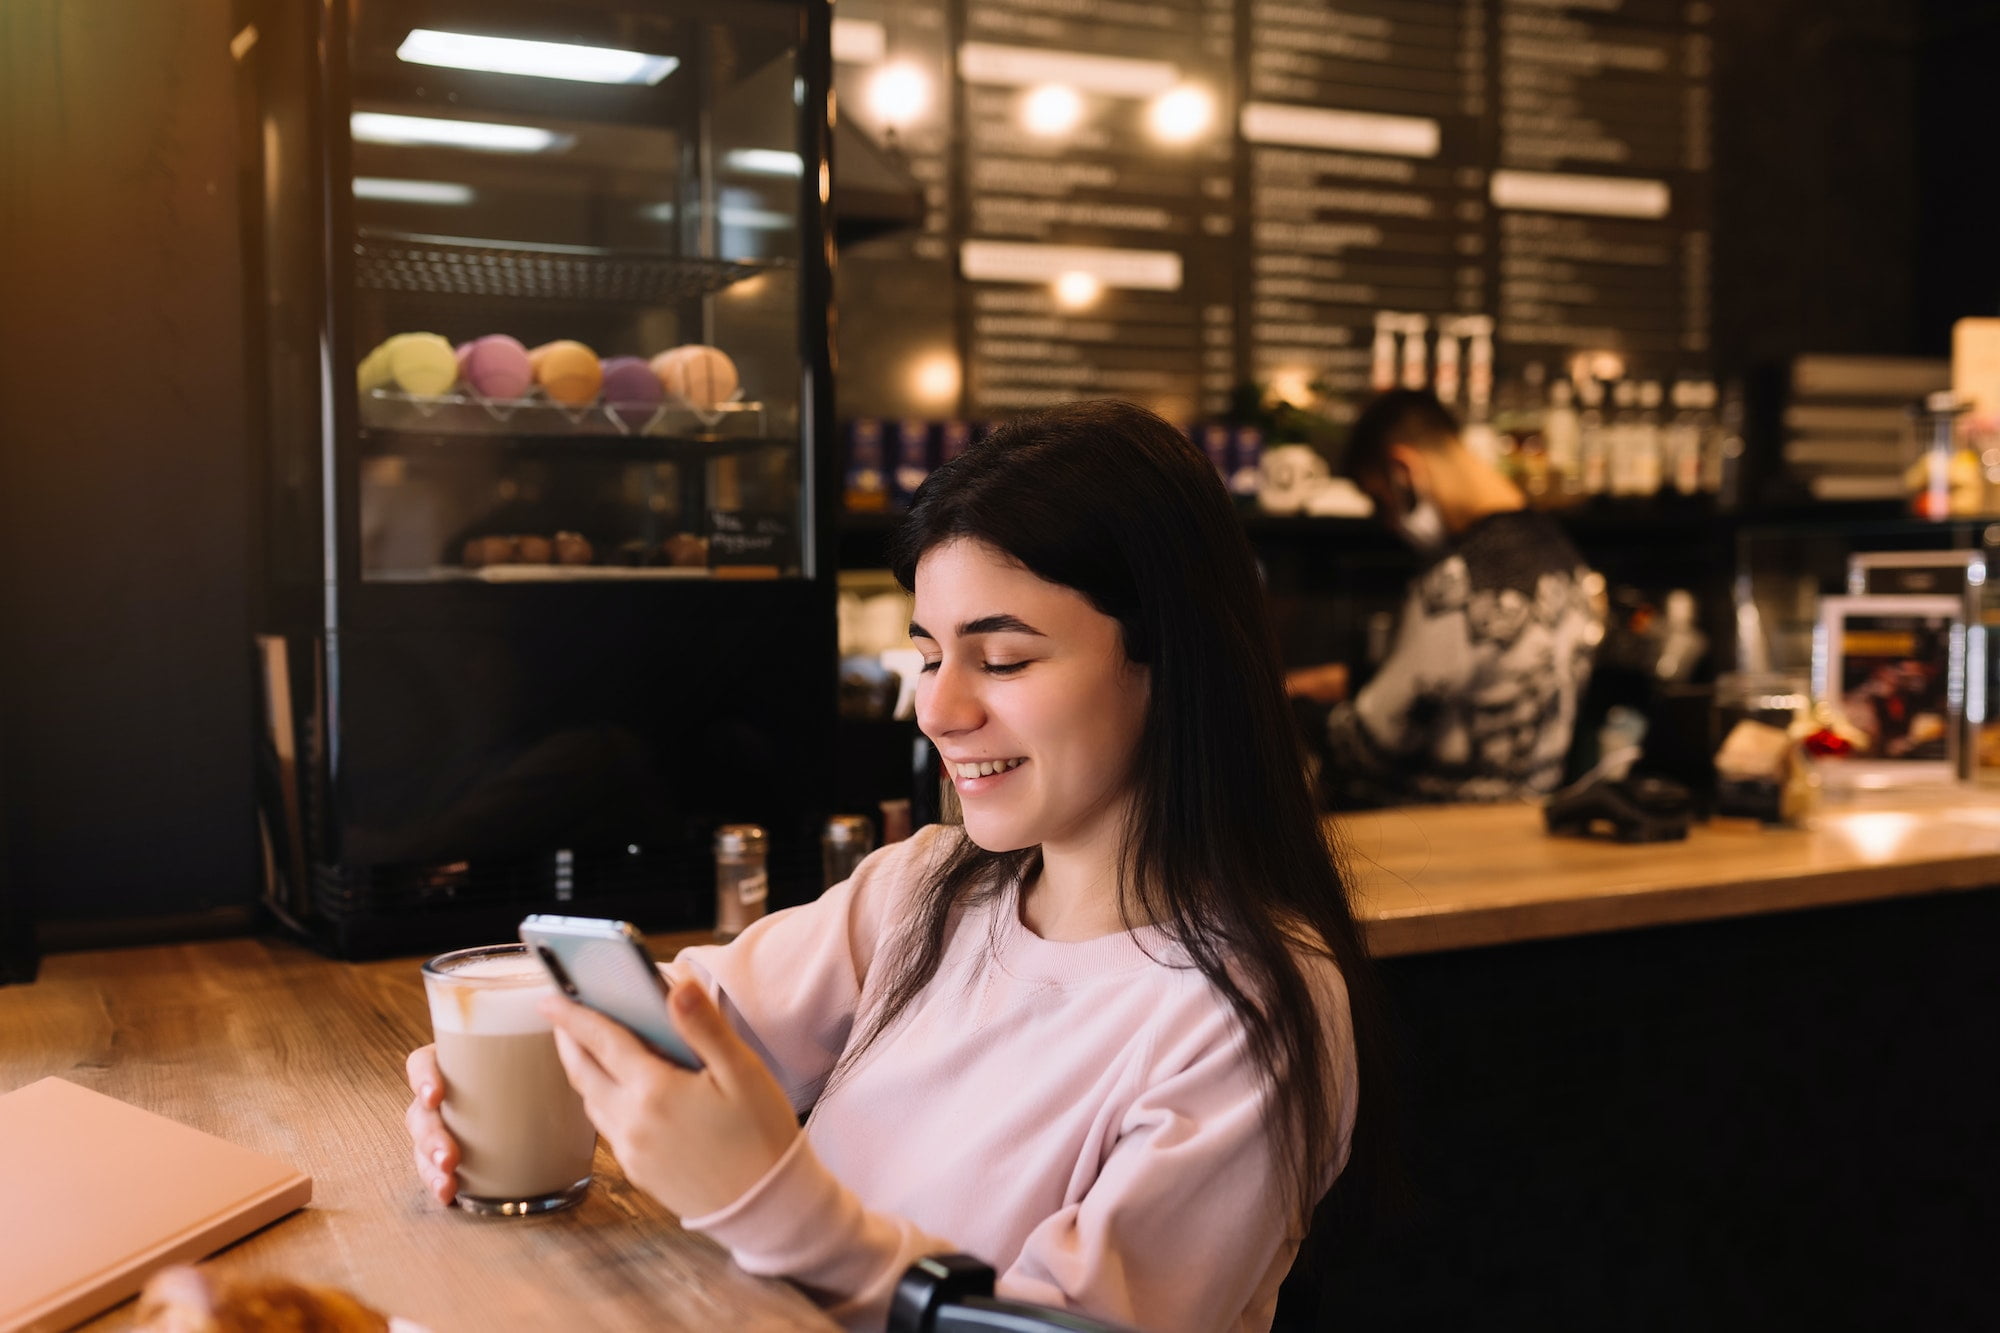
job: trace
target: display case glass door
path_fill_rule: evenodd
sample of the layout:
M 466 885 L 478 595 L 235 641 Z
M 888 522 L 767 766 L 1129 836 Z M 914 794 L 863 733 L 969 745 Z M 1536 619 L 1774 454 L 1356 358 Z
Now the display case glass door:
M 806 188 L 800 151 L 801 11 L 795 6 L 736 0 L 726 6 L 571 1 L 530 5 L 353 0 L 348 35 L 350 199 L 333 281 L 352 286 L 335 339 L 352 353 L 355 457 L 338 462 L 352 491 L 354 574 L 369 582 L 630 580 L 715 577 L 788 578 L 810 573 L 802 432 L 800 214 Z

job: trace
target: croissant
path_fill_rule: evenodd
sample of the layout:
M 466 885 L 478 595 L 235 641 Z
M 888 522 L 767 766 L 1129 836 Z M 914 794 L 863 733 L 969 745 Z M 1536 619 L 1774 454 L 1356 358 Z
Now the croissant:
M 388 1319 L 338 1289 L 292 1282 L 281 1278 L 237 1274 L 187 1267 L 171 1267 L 154 1274 L 139 1297 L 135 1333 L 389 1333 Z

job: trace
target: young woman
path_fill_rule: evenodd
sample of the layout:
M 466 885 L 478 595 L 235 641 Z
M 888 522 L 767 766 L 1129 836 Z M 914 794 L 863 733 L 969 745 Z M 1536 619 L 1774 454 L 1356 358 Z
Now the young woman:
M 1251 553 L 1213 467 L 1172 426 L 1142 408 L 1100 401 L 1063 407 L 1008 424 L 933 475 L 916 497 L 894 557 L 898 578 L 914 595 L 912 638 L 926 660 L 916 711 L 954 786 L 964 819 L 883 849 L 814 903 L 772 915 L 726 946 L 687 949 L 672 966 L 675 1019 L 708 1067 L 689 1074 L 654 1057 L 617 1025 L 565 1002 L 550 1002 L 565 1068 L 628 1176 L 754 1272 L 791 1277 L 853 1327 L 880 1327 L 897 1278 L 919 1255 L 965 1250 L 996 1266 L 1000 1293 L 1154 1330 L 1265 1330 L 1312 1209 L 1350 1157 L 1359 1097 L 1375 1068 L 1366 961 L 1306 779 Z M 438 1118 L 439 1082 L 429 1048 L 412 1055 L 410 1124 L 419 1169 L 439 1199 L 449 1200 L 457 1154 Z

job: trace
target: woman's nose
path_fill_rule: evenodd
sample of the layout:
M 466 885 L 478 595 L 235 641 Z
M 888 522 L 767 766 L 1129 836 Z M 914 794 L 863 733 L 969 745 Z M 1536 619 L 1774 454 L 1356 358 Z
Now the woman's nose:
M 983 719 L 983 710 L 979 702 L 976 688 L 965 671 L 948 663 L 944 663 L 926 678 L 917 695 L 916 710 L 920 729 L 927 735 L 936 736 L 976 729 Z

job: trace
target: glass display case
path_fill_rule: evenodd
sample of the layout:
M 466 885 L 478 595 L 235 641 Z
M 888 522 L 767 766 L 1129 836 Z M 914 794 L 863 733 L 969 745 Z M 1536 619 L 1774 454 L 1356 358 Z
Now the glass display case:
M 817 884 L 785 874 L 793 841 L 802 868 L 815 852 L 834 709 L 828 238 L 830 15 L 824 0 L 742 0 L 722 8 L 689 0 L 334 0 L 316 6 L 241 0 L 239 34 L 254 366 L 266 474 L 259 646 L 265 681 L 262 805 L 271 907 L 315 939 L 349 954 L 509 937 L 521 912 L 554 903 L 658 926 L 697 924 L 708 894 L 707 835 L 721 822 L 770 825 L 776 896 L 805 896 Z

